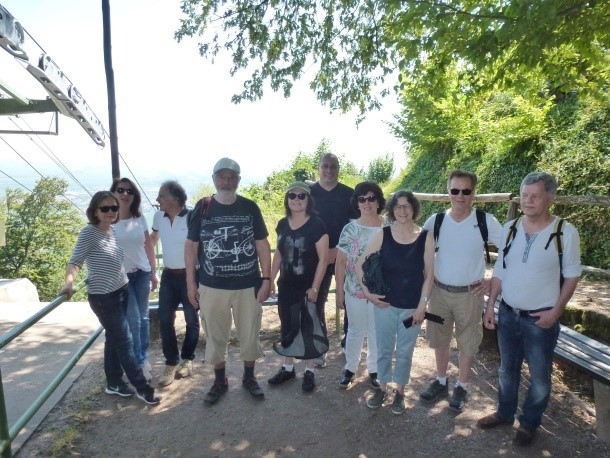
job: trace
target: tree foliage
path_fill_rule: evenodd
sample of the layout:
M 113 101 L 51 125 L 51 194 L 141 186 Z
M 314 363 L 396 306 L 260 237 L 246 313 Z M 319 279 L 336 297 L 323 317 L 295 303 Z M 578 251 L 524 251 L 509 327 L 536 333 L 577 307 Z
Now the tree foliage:
M 374 181 L 381 184 L 388 182 L 391 178 L 395 170 L 393 157 L 389 154 L 384 155 L 386 156 L 374 158 L 369 164 L 368 169 L 366 176 L 367 180 Z
M 200 37 L 199 51 L 203 57 L 214 59 L 219 53 L 228 52 L 232 58 L 231 76 L 243 70 L 251 73 L 244 83 L 244 90 L 232 98 L 234 102 L 260 99 L 267 81 L 273 91 L 281 91 L 288 98 L 294 82 L 308 74 L 313 74 L 309 83 L 319 100 L 329 104 L 332 110 L 347 111 L 355 107 L 362 113 L 380 106 L 380 100 L 396 82 L 393 76 L 398 68 L 401 75 L 413 75 L 415 80 L 422 81 L 425 74 L 431 78 L 427 87 L 431 94 L 442 81 L 447 67 L 459 62 L 465 79 L 473 91 L 524 87 L 523 76 L 534 69 L 544 75 L 552 91 L 568 92 L 576 87 L 595 90 L 610 79 L 608 50 L 610 46 L 610 2 L 606 0 L 463 0 L 459 2 L 448 0 L 244 0 L 182 0 L 181 7 L 184 15 L 175 36 L 178 40 L 194 36 Z
M 299 152 L 286 168 L 274 171 L 267 177 L 263 184 L 250 184 L 239 192 L 258 203 L 274 241 L 274 231 L 276 223 L 286 214 L 283 203 L 287 185 L 296 180 L 302 180 L 315 182 L 318 178 L 318 165 L 322 156 L 328 153 L 333 153 L 330 142 L 323 139 L 312 153 Z M 339 181 L 352 187 L 359 182 L 363 181 L 364 177 L 358 172 L 356 167 L 353 163 L 338 155 L 340 167 Z
M 41 300 L 48 301 L 55 297 L 58 289 L 63 283 L 66 265 L 72 252 L 76 237 L 83 224 L 83 217 L 78 211 L 72 208 L 70 202 L 57 198 L 67 190 L 67 182 L 56 178 L 41 178 L 31 193 L 20 190 L 6 189 L 6 247 L 0 247 L 0 276 L 7 278 L 28 278 L 37 288 Z

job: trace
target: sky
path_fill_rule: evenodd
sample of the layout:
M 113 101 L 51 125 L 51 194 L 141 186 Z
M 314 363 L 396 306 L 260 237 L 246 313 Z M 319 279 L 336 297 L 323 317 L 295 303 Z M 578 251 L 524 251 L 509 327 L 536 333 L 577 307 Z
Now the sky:
M 289 100 L 267 88 L 261 101 L 231 104 L 231 96 L 238 91 L 248 74 L 229 75 L 229 55 L 219 58 L 214 64 L 198 55 L 196 39 L 176 42 L 173 37 L 181 16 L 178 0 L 110 0 L 111 13 L 113 70 L 115 77 L 119 151 L 137 179 L 194 179 L 209 183 L 213 165 L 220 157 L 229 156 L 238 161 L 242 169 L 242 183 L 261 182 L 274 170 L 287 166 L 298 152 L 311 153 L 324 138 L 330 141 L 332 151 L 365 169 L 373 158 L 390 153 L 399 169 L 406 163 L 403 144 L 392 135 L 386 124 L 400 108 L 392 96 L 387 97 L 382 111 L 372 113 L 357 127 L 355 114 L 331 113 L 306 86 L 314 73 L 306 74 L 303 80 L 296 85 Z M 101 2 L 96 0 L 0 0 L 3 5 L 61 68 L 108 130 L 108 113 L 104 64 Z M 60 115 L 58 136 L 38 137 L 82 181 L 97 180 L 104 188 L 111 179 L 110 146 L 99 148 L 73 120 Z M 0 141 L 0 169 L 30 186 L 40 177 L 12 148 L 43 173 L 69 179 L 35 144 L 41 142 L 21 135 L 1 135 L 7 143 Z M 0 48 L 0 80 L 30 98 L 43 98 L 47 95 L 37 81 L 7 53 Z M 49 128 L 50 115 L 28 115 L 28 121 Z M 15 183 L 0 174 L 0 185 L 15 187 Z M 0 128 L 15 128 L 5 119 L 0 119 Z M 121 161 L 121 175 L 131 175 Z

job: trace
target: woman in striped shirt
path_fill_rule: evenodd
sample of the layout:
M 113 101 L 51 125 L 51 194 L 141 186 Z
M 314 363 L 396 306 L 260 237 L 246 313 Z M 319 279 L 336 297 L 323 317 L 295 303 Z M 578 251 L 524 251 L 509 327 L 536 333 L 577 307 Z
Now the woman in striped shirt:
M 147 381 L 136 360 L 126 316 L 128 300 L 127 278 L 123 265 L 123 251 L 117 242 L 112 224 L 116 220 L 119 207 L 117 198 L 110 191 L 99 191 L 93 197 L 86 212 L 89 223 L 79 234 L 73 253 L 67 267 L 64 287 L 60 289 L 59 294 L 66 294 L 69 299 L 73 294 L 73 283 L 83 265 L 87 266 L 88 277 L 86 281 L 88 289 L 88 302 L 105 330 L 106 338 L 104 352 L 104 368 L 107 380 L 106 393 L 126 397 L 132 396 L 134 392 L 123 379 L 124 371 L 135 390 L 136 396 L 148 404 L 154 405 L 160 403 L 160 397 L 155 396 L 154 389 Z

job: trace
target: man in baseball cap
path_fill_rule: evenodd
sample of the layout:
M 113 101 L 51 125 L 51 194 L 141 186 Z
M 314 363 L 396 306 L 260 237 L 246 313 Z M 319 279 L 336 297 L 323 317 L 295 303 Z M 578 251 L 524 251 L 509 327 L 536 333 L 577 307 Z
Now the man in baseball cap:
M 232 159 L 226 157 L 219 160 L 214 166 L 213 181 L 217 192 L 212 197 L 199 200 L 189 221 L 185 257 L 188 296 L 192 304 L 199 304 L 206 324 L 207 339 L 205 360 L 214 365 L 215 381 L 203 400 L 207 406 L 214 405 L 229 390 L 225 370 L 225 363 L 232 316 L 236 328 L 240 347 L 240 355 L 244 365 L 243 388 L 256 399 L 264 399 L 264 393 L 256 380 L 254 373 L 255 362 L 262 354 L 259 338 L 262 311 L 261 305 L 270 295 L 271 256 L 267 229 L 260 210 L 255 202 L 236 193 L 240 180 L 240 165 Z

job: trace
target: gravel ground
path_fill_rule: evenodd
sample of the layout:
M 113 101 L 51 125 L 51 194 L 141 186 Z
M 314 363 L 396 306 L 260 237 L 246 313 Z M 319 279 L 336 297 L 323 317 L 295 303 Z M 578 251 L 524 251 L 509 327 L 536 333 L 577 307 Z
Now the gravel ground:
M 192 377 L 176 381 L 168 387 L 158 391 L 164 398 L 160 406 L 150 407 L 135 399 L 120 399 L 103 393 L 103 373 L 101 361 L 93 362 L 21 450 L 18 456 L 53 456 L 53 444 L 62 438 L 67 445 L 55 451 L 55 456 L 122 457 L 145 457 L 254 456 L 271 458 L 284 456 L 383 457 L 392 456 L 473 457 L 505 456 L 546 457 L 610 457 L 610 448 L 595 439 L 594 410 L 589 400 L 573 393 L 582 389 L 580 383 L 566 385 L 561 377 L 556 377 L 552 399 L 534 443 L 526 449 L 512 444 L 515 428 L 503 427 L 488 431 L 478 429 L 475 423 L 478 418 L 494 411 L 497 382 L 498 356 L 491 344 L 481 351 L 475 364 L 466 411 L 460 414 L 452 413 L 444 399 L 432 407 L 420 403 L 418 393 L 425 388 L 434 372 L 434 356 L 422 336 L 418 341 L 410 382 L 407 392 L 407 412 L 401 416 L 394 416 L 389 409 L 391 398 L 380 409 L 372 410 L 365 407 L 372 390 L 363 364 L 356 382 L 349 390 L 341 390 L 337 383 L 345 362 L 336 338 L 332 335 L 327 367 L 316 371 L 317 388 L 312 394 L 304 394 L 301 389 L 302 365 L 297 368 L 297 379 L 278 387 L 270 387 L 265 381 L 279 369 L 281 359 L 271 348 L 272 340 L 277 339 L 278 323 L 274 307 L 265 307 L 262 338 L 266 355 L 257 362 L 256 373 L 266 394 L 265 401 L 255 401 L 241 387 L 241 367 L 237 346 L 230 345 L 227 368 L 230 390 L 215 407 L 203 406 L 203 398 L 212 383 L 213 369 L 202 362 L 203 348 L 199 349 Z M 159 342 L 154 342 L 150 354 L 155 380 L 160 379 L 164 366 Z M 457 374 L 457 351 L 453 349 L 449 376 L 454 380 Z M 334 304 L 328 304 L 327 317 L 334 316 Z M 329 328 L 334 329 L 334 320 L 330 319 Z

